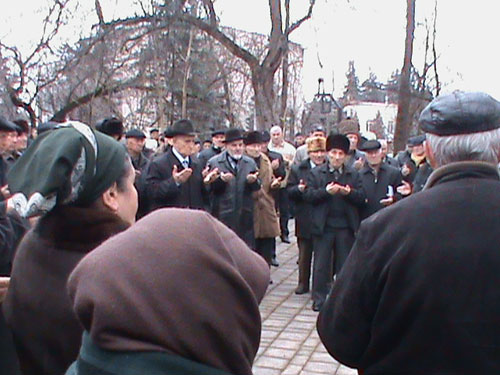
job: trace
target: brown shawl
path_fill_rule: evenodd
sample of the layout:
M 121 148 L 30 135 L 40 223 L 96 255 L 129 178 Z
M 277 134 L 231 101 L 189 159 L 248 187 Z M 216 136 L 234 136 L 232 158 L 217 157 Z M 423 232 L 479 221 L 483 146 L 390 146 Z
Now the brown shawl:
M 249 249 L 237 235 L 206 212 L 171 208 L 158 210 L 143 218 L 126 231 L 104 243 L 83 259 L 71 275 L 68 286 L 78 318 L 89 333 L 94 343 L 104 349 L 115 351 L 165 351 L 236 374 L 252 374 L 252 364 L 260 342 L 261 322 L 258 304 L 262 300 L 269 282 L 269 268 L 261 257 Z

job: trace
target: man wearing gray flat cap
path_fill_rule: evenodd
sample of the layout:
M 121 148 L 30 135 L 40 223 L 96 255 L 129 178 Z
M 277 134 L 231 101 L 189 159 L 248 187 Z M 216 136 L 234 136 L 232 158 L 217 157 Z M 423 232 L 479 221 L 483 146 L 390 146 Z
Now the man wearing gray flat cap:
M 483 93 L 454 92 L 434 99 L 421 113 L 419 121 L 421 130 L 427 134 L 426 151 L 434 171 L 421 192 L 400 201 L 363 221 L 350 254 L 329 295 L 318 318 L 317 326 L 320 337 L 330 354 L 342 363 L 358 369 L 364 374 L 500 374 L 500 180 L 498 172 L 500 149 L 500 102 Z

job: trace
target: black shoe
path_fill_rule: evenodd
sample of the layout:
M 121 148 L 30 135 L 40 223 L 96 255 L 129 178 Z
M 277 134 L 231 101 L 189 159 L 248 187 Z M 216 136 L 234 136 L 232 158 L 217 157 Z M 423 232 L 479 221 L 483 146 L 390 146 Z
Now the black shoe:
M 318 312 L 321 310 L 322 306 L 322 304 L 318 302 L 313 302 L 312 309 L 313 311 Z
M 295 290 L 295 294 L 300 295 L 305 294 L 309 292 L 309 288 L 306 287 L 302 285 L 299 285 Z
M 271 261 L 271 265 L 275 267 L 279 267 L 279 264 L 276 258 L 272 258 Z
M 291 242 L 288 236 L 286 235 L 284 235 L 280 237 L 282 242 L 285 243 L 290 244 Z

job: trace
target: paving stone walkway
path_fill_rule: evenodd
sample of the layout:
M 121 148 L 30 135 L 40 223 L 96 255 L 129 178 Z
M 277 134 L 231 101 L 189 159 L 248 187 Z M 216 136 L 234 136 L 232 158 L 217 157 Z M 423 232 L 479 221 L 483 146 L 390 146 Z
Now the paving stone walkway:
M 357 375 L 357 371 L 341 365 L 329 355 L 319 339 L 316 329 L 316 323 L 317 313 L 312 311 L 311 306 L 310 293 L 303 295 L 294 295 L 298 277 L 298 268 L 297 264 L 298 252 L 295 237 L 291 235 L 292 244 L 286 244 L 277 239 L 277 255 L 280 266 L 272 269 L 272 282 L 260 307 L 263 327 L 260 347 L 253 367 L 254 375 L 316 375 L 320 374 L 343 375 Z

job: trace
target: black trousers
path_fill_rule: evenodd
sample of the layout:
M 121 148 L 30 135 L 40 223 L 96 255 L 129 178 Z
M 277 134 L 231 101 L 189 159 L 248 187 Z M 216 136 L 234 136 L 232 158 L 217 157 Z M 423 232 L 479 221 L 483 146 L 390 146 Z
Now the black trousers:
M 338 228 L 340 229 L 327 228 L 323 235 L 319 236 L 313 236 L 313 250 L 314 254 L 312 298 L 315 303 L 321 305 L 323 304 L 328 294 L 332 279 L 332 258 L 333 256 L 334 273 L 339 273 L 343 265 L 348 256 L 354 242 L 354 236 L 352 231 L 347 228 Z
M 279 219 L 280 225 L 281 235 L 287 237 L 289 234 L 288 226 L 288 222 L 290 217 L 290 203 L 288 191 L 285 189 L 279 189 Z
M 255 248 L 257 253 L 262 256 L 269 266 L 271 264 L 271 260 L 273 252 L 275 248 L 275 238 L 273 237 L 271 238 L 259 238 L 255 239 Z

